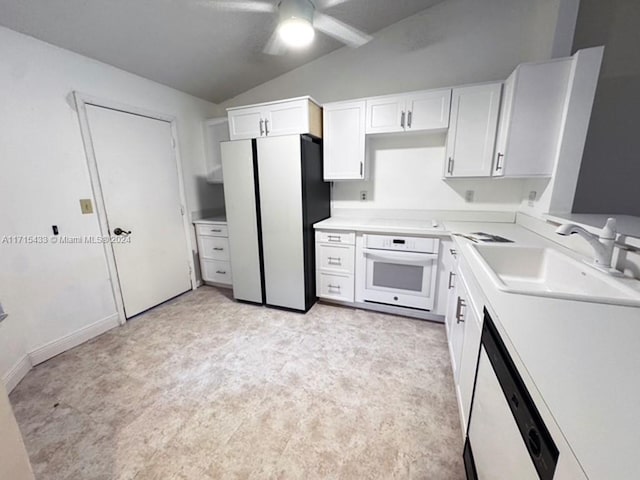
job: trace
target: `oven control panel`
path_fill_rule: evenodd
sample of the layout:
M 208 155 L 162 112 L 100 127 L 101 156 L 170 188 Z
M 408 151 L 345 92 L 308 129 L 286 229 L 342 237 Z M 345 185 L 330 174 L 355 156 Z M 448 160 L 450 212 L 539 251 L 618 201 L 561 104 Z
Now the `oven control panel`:
M 438 249 L 439 243 L 438 239 L 433 238 L 415 237 L 398 236 L 380 235 L 365 235 L 364 242 L 366 248 L 374 249 L 398 251 L 418 252 L 423 253 L 438 253 Z

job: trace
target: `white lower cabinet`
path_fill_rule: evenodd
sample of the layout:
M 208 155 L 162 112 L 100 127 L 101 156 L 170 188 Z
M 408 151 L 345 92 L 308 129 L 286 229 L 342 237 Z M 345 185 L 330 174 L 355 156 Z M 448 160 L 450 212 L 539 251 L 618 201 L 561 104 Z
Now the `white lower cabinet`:
M 318 297 L 348 302 L 353 302 L 354 296 L 354 275 L 345 275 L 333 273 L 326 273 L 318 270 L 317 275 L 317 293 Z
M 447 267 L 449 294 L 445 321 L 453 372 L 460 415 L 463 439 L 466 434 L 480 344 L 483 318 L 482 314 L 485 303 L 484 296 L 479 290 L 470 274 L 465 272 L 464 261 L 458 258 L 455 248 L 451 248 L 443 253 Z
M 355 244 L 355 232 L 316 231 L 316 293 L 317 297 L 346 302 L 354 302 Z
M 228 234 L 226 222 L 209 222 L 196 223 L 196 236 L 200 260 L 200 266 L 202 279 L 204 283 L 227 287 L 231 287 L 232 283 L 232 274 L 230 260 Z
M 467 431 L 470 410 L 481 339 L 482 325 L 482 305 L 479 310 L 470 295 L 463 276 L 459 276 L 459 281 L 457 297 L 459 301 L 458 321 L 464 325 L 464 332 L 460 355 L 459 371 L 456 381 L 456 388 L 460 407 L 461 423 L 463 432 Z

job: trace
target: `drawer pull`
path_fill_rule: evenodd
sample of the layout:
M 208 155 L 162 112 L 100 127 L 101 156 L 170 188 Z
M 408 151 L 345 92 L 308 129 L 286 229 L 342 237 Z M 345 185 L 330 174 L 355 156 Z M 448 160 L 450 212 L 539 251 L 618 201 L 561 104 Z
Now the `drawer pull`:
M 462 309 L 467 306 L 465 300 L 460 297 L 458 297 L 457 302 L 456 312 L 455 316 L 458 324 L 460 323 L 464 323 L 465 320 L 463 314 Z
M 216 273 L 219 274 L 223 275 L 227 273 L 226 271 L 217 270 Z
M 330 289 L 334 289 L 340 291 L 341 288 L 340 285 L 337 285 L 337 286 L 329 284 L 328 287 Z
M 221 247 L 214 247 L 213 250 L 216 251 L 222 251 L 225 249 Z
M 448 289 L 452 289 L 454 287 L 453 283 L 453 279 L 456 275 L 453 271 L 449 272 Z
M 342 265 L 341 258 L 337 257 L 328 257 L 327 259 L 329 265 L 340 266 Z
M 327 237 L 329 242 L 341 242 L 341 237 L 337 235 L 328 235 L 328 237 Z

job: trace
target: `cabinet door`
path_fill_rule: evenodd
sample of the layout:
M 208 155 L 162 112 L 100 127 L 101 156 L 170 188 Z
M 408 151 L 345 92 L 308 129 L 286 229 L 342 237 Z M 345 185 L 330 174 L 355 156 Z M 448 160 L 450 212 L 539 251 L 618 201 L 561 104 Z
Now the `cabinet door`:
M 265 136 L 273 136 L 308 133 L 309 129 L 308 100 L 297 100 L 278 103 L 267 106 L 264 111 L 265 131 Z
M 459 397 L 459 401 L 462 409 L 463 427 L 466 428 L 469 416 L 474 383 L 475 376 L 481 340 L 481 321 L 471 301 L 463 281 L 460 281 L 458 287 L 460 296 L 464 302 L 460 309 L 459 316 L 464 328 L 463 340 L 460 357 L 460 361 L 457 379 L 457 386 Z
M 495 84 L 459 88 L 453 90 L 451 124 L 448 132 L 445 165 L 445 177 L 487 177 L 491 175 L 493 153 L 495 144 L 502 83 Z
M 446 89 L 427 92 L 420 94 L 413 95 L 407 98 L 407 115 L 406 124 L 407 130 L 415 131 L 437 129 L 445 129 L 449 127 L 449 122 L 451 98 L 451 89 Z
M 405 97 L 399 96 L 397 97 L 388 97 L 371 99 L 366 101 L 366 134 L 404 132 L 407 118 Z
M 233 110 L 228 112 L 230 140 L 234 140 L 258 138 L 264 134 L 264 125 L 262 115 L 262 111 L 260 107 L 252 107 Z
M 324 105 L 323 135 L 324 175 L 324 180 L 342 180 L 363 179 L 365 174 L 364 168 L 365 158 L 365 120 L 366 106 L 365 101 L 356 102 L 339 103 Z
M 570 58 L 547 62 L 520 65 L 505 83 L 505 100 L 501 116 L 494 168 L 493 172 L 494 176 L 521 177 L 551 176 L 554 166 L 559 144 L 563 130 L 563 116 L 570 79 L 572 62 Z
M 507 148 L 507 141 L 509 134 L 509 127 L 511 120 L 512 105 L 513 103 L 515 72 L 505 81 L 503 95 L 501 100 L 499 124 L 497 132 L 495 151 L 495 156 L 492 173 L 493 176 L 504 176 L 504 161 Z

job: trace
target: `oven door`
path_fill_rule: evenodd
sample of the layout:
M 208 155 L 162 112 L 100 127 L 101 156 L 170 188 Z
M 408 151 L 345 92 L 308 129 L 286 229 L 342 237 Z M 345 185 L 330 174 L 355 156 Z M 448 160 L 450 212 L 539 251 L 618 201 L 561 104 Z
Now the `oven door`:
M 377 250 L 364 248 L 363 253 L 365 260 L 365 274 L 364 301 L 428 310 L 433 309 L 435 286 L 435 277 L 437 272 L 438 254 L 434 253 L 420 253 Z

